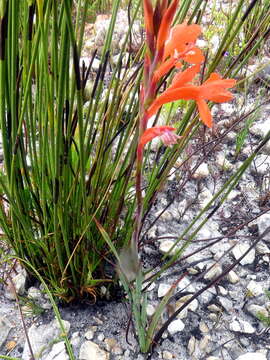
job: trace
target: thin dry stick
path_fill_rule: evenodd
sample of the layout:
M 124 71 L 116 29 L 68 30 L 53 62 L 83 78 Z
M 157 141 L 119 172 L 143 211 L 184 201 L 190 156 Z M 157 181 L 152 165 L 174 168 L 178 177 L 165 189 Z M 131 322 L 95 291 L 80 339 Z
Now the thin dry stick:
M 17 303 L 21 319 L 27 342 L 31 356 L 30 360 L 35 360 L 35 358 L 28 334 L 28 333 L 24 319 L 24 318 L 19 301 L 19 300 L 14 283 L 10 275 L 8 273 L 8 278 L 12 287 L 12 292 L 13 290 L 16 299 L 16 303 Z

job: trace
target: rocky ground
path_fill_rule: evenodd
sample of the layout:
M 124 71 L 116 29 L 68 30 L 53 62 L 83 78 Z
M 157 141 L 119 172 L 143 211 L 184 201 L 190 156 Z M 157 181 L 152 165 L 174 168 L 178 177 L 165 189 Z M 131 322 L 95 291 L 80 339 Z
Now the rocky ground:
M 270 300 L 264 291 L 270 290 L 270 234 L 267 234 L 223 280 L 191 302 L 169 326 L 151 359 L 212 360 L 270 360 L 270 328 L 257 318 L 258 313 L 270 318 Z M 254 105 L 258 93 L 265 100 L 269 94 L 259 78 L 251 84 L 248 95 L 239 95 L 233 103 L 216 106 L 213 110 L 215 125 L 213 131 L 201 132 L 177 163 L 168 181 L 168 186 L 159 197 L 146 222 L 146 230 L 158 215 L 159 219 L 146 233 L 143 260 L 145 266 L 159 266 L 161 257 L 169 248 L 205 205 L 252 152 L 269 129 L 270 105 L 266 103 L 255 112 L 253 122 L 247 132 L 244 144 L 237 155 L 237 139 L 247 119 L 242 118 Z M 215 211 L 210 219 L 198 232 L 186 251 L 183 260 L 168 271 L 148 290 L 148 300 L 147 315 L 151 316 L 160 300 L 183 271 L 183 266 L 187 271 L 186 276 L 179 282 L 176 292 L 183 291 L 168 308 L 168 313 L 178 308 L 194 294 L 216 277 L 234 261 L 238 259 L 270 224 L 270 143 L 264 147 L 234 190 L 230 193 L 226 202 Z M 126 331 L 129 318 L 128 306 L 122 301 L 99 301 L 95 304 L 83 303 L 59 308 L 76 360 L 143 360 L 131 330 L 126 343 Z M 41 284 L 28 284 L 26 275 L 19 265 L 15 264 L 11 273 L 20 300 L 23 317 L 35 358 L 45 360 L 69 360 L 63 338 L 50 303 Z M 15 296 L 11 285 L 7 286 L 0 282 L 0 358 L 7 355 L 20 359 L 27 360 L 31 358 Z M 89 47 L 102 38 L 103 25 L 99 24 L 96 39 L 89 39 Z M 6 279 L 10 263 L 1 267 L 0 277 Z M 159 143 L 152 142 L 153 158 Z M 262 75 L 264 82 L 270 71 L 266 69 Z M 115 43 L 121 42 L 120 34 Z M 191 160 L 186 159 L 193 153 Z M 6 251 L 2 243 L 1 248 Z

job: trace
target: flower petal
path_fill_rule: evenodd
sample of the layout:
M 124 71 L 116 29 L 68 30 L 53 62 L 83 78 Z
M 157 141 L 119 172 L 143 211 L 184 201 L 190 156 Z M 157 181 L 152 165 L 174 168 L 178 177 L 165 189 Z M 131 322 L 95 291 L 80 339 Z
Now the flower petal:
M 173 58 L 174 57 L 170 57 L 169 59 L 162 63 L 154 73 L 154 80 L 157 82 L 173 68 L 178 60 Z
M 200 92 L 200 87 L 198 86 L 184 86 L 184 87 L 172 89 L 168 89 L 155 100 L 154 101 L 150 106 L 147 111 L 148 117 L 149 118 L 155 114 L 162 105 L 171 102 L 176 101 L 180 99 L 189 100 L 193 99 L 196 100 L 199 98 Z
M 212 116 L 209 108 L 205 100 L 202 99 L 198 99 L 196 102 L 198 107 L 199 113 L 202 121 L 207 127 L 211 128 L 212 126 Z
M 190 67 L 185 70 L 182 72 L 178 72 L 175 76 L 172 82 L 172 85 L 168 88 L 171 89 L 181 87 L 190 82 L 191 82 L 200 70 L 200 65 L 196 65 L 191 67 Z
M 183 58 L 185 61 L 191 64 L 199 64 L 203 62 L 205 58 L 201 50 L 198 48 L 194 46 L 191 50 L 187 52 L 187 53 Z
M 153 127 L 145 130 L 140 139 L 138 147 L 143 147 L 149 142 L 156 137 L 164 135 L 164 133 L 169 132 L 176 130 L 176 129 L 170 126 L 156 126 L 158 127 Z
M 167 39 L 170 27 L 177 8 L 178 2 L 180 0 L 173 0 L 163 16 L 160 26 L 157 38 L 157 50 L 160 51 L 163 47 Z
M 187 47 L 191 43 L 195 43 L 198 37 L 201 33 L 201 29 L 199 25 L 196 24 L 188 25 L 185 23 L 174 26 L 171 31 L 170 37 L 165 46 L 164 59 L 166 59 L 169 55 L 173 55 L 175 50 L 175 49 L 180 53 L 184 52 Z

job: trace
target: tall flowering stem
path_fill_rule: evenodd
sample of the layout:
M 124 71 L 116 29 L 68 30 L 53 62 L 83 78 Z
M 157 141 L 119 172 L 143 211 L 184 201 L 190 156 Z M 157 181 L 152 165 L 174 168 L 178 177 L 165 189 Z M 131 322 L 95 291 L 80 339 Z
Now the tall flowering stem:
M 143 0 L 143 4 L 146 36 L 145 41 L 146 48 L 144 64 L 144 77 L 140 92 L 140 105 L 138 129 L 139 135 L 136 164 L 136 195 L 137 205 L 133 235 L 131 240 L 130 255 L 138 258 L 138 247 L 140 230 L 142 223 L 143 207 L 142 184 L 142 171 L 144 146 L 155 137 L 159 137 L 167 147 L 176 143 L 180 137 L 174 133 L 175 129 L 170 126 L 160 126 L 148 128 L 148 121 L 151 116 L 155 115 L 162 105 L 179 99 L 192 100 L 196 102 L 201 120 L 208 128 L 212 127 L 212 116 L 206 101 L 223 102 L 231 100 L 234 96 L 227 90 L 235 85 L 235 79 L 222 79 L 218 74 L 214 73 L 201 85 L 192 84 L 200 70 L 201 65 L 204 61 L 203 53 L 195 44 L 197 39 L 201 34 L 201 28 L 198 24 L 189 25 L 185 23 L 171 27 L 176 12 L 179 0 L 157 0 L 154 8 L 151 0 Z M 163 78 L 174 69 L 179 69 L 173 79 L 171 86 L 158 96 L 158 87 Z M 180 70 L 185 63 L 185 70 Z

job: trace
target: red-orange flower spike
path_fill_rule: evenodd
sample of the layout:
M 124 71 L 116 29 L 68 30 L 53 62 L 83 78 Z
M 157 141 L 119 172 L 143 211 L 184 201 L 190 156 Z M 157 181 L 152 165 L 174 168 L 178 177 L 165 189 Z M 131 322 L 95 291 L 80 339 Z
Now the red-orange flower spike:
M 181 99 L 188 100 L 195 100 L 197 104 L 199 110 L 200 116 L 205 125 L 212 128 L 212 117 L 209 109 L 205 100 L 208 100 L 216 102 L 225 102 L 230 100 L 234 97 L 227 89 L 234 87 L 237 81 L 233 79 L 222 79 L 217 73 L 213 73 L 207 81 L 203 84 L 199 86 L 189 85 L 177 87 L 173 85 L 169 88 L 154 101 L 151 105 L 148 110 L 148 118 L 154 115 L 162 105 L 167 103 Z M 179 81 L 179 77 L 175 82 L 175 84 Z
M 179 0 L 173 0 L 169 7 L 165 13 L 162 19 L 159 30 L 157 38 L 157 50 L 158 52 L 162 51 L 169 34 L 170 27 L 176 11 L 178 3 Z

